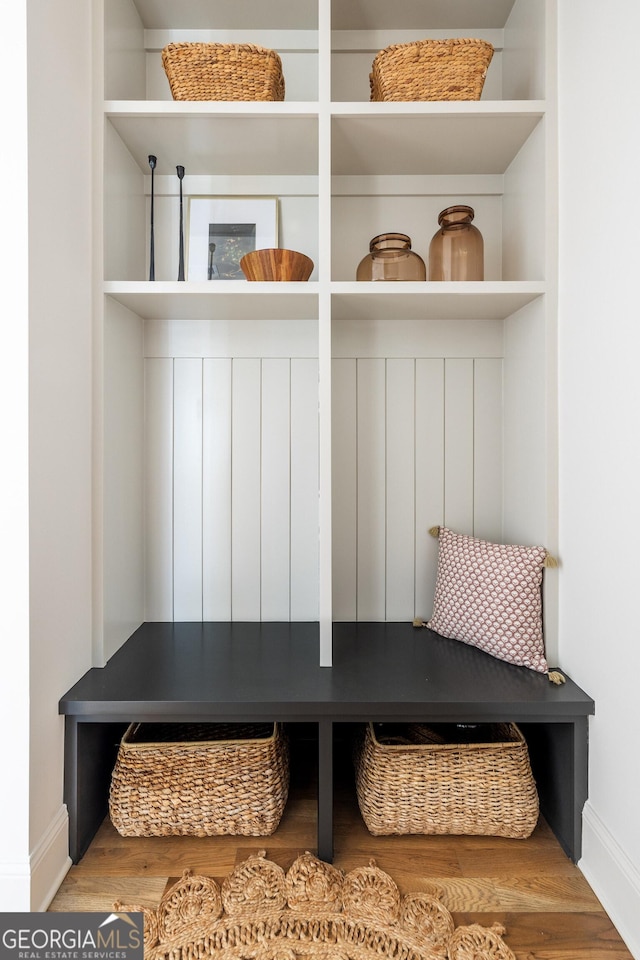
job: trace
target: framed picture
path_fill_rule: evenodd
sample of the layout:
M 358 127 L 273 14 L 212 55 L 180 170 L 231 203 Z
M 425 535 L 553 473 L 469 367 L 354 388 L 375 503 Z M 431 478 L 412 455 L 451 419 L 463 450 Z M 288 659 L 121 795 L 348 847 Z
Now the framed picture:
M 189 197 L 188 212 L 187 279 L 199 281 L 245 279 L 239 264 L 241 259 L 249 251 L 277 247 L 277 197 Z

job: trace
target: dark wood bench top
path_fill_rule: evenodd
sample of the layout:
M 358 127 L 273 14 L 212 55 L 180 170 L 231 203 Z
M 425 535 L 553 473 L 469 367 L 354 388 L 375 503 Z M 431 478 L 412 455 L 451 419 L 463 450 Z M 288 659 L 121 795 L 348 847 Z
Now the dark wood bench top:
M 407 623 L 336 623 L 333 628 L 333 667 L 319 667 L 319 631 L 317 623 L 144 623 L 102 668 L 92 668 L 60 699 L 59 710 L 65 716 L 65 801 L 69 812 L 70 854 L 77 863 L 105 815 L 110 780 L 117 744 L 112 725 L 135 721 L 252 720 L 318 722 L 318 856 L 329 861 L 333 855 L 333 723 L 373 720 L 475 722 L 511 721 L 521 724 L 527 740 L 542 811 L 568 855 L 577 862 L 581 854 L 581 816 L 588 789 L 588 716 L 594 713 L 594 701 L 571 680 L 557 687 L 544 675 L 502 662 L 474 648 Z
M 177 623 L 144 623 L 102 668 L 92 668 L 60 699 L 60 713 L 82 719 L 120 720 L 214 718 L 316 719 L 353 720 L 396 718 L 467 720 L 512 720 L 518 722 L 567 719 L 594 713 L 594 701 L 571 680 L 557 687 L 547 677 L 525 668 L 512 666 L 460 642 L 445 639 L 424 628 L 415 628 L 409 623 L 335 623 L 332 667 L 319 667 L 318 623 L 181 622 Z

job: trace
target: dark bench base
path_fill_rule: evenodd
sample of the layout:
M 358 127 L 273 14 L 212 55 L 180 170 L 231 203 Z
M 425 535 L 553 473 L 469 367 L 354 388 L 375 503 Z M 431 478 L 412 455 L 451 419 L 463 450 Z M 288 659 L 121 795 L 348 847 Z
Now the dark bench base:
M 526 735 L 543 814 L 568 856 L 577 862 L 581 853 L 581 813 L 588 792 L 588 716 L 594 713 L 594 701 L 570 680 L 557 687 L 540 674 L 504 663 L 470 647 L 404 623 L 342 623 L 334 625 L 334 666 L 319 667 L 318 624 L 309 623 L 144 623 L 103 668 L 90 669 L 60 701 L 59 711 L 65 715 L 65 797 L 70 819 L 70 855 L 75 863 L 82 857 L 107 812 L 109 782 L 121 734 L 130 721 L 250 720 L 310 722 L 318 725 L 318 857 L 331 862 L 333 855 L 333 745 L 334 723 L 397 720 L 472 722 L 514 721 Z

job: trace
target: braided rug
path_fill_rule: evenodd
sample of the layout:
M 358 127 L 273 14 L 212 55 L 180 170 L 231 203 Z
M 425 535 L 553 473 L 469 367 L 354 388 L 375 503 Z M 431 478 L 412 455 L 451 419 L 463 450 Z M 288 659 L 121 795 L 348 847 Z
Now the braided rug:
M 145 960 L 376 960 L 515 960 L 515 956 L 502 939 L 505 929 L 496 923 L 490 928 L 477 925 L 455 927 L 451 915 L 437 897 L 421 892 L 401 894 L 394 880 L 372 862 L 346 873 L 306 852 L 295 860 L 288 872 L 265 857 L 265 851 L 260 851 L 235 868 L 220 884 L 208 877 L 194 875 L 188 870 L 163 896 L 157 909 L 116 902 L 113 907 L 119 911 L 141 911 L 144 915 Z

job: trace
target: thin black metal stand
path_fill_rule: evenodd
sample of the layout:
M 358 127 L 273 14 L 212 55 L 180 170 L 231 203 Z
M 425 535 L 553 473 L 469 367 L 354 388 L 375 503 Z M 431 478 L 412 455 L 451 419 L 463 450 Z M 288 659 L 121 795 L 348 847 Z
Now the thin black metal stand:
M 149 281 L 155 281 L 155 262 L 154 239 L 154 172 L 157 162 L 157 157 L 149 154 L 148 160 L 151 171 L 151 195 L 150 218 L 150 249 L 149 272 Z
M 183 214 L 183 190 L 182 183 L 185 172 L 184 166 L 178 165 L 176 169 L 180 184 L 180 212 L 179 235 L 179 258 L 178 281 L 185 281 L 184 254 L 184 230 L 183 225 L 184 221 Z

